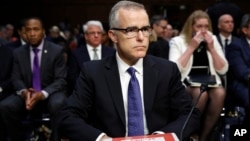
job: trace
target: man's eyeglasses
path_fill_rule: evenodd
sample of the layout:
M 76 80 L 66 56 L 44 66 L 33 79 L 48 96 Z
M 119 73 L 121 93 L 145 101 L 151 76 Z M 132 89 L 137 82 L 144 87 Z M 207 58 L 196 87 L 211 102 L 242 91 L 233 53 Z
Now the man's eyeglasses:
M 149 26 L 145 26 L 141 28 L 135 27 L 129 27 L 124 29 L 122 28 L 111 28 L 111 30 L 117 30 L 123 32 L 127 37 L 128 38 L 133 38 L 137 36 L 139 31 L 141 31 L 144 37 L 147 37 L 151 35 L 152 33 L 152 28 Z
M 156 24 L 164 30 L 167 29 L 167 26 L 163 26 L 158 24 Z
M 92 36 L 98 35 L 102 35 L 104 33 L 100 32 L 85 32 L 89 35 L 93 35 Z

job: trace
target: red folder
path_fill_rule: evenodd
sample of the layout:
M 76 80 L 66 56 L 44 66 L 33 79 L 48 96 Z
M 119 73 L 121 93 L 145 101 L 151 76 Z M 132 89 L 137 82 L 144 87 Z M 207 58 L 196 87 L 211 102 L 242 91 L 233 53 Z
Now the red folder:
M 166 133 L 164 134 L 159 134 L 151 135 L 139 136 L 127 137 L 117 138 L 113 138 L 112 141 L 179 141 L 179 140 L 175 133 Z

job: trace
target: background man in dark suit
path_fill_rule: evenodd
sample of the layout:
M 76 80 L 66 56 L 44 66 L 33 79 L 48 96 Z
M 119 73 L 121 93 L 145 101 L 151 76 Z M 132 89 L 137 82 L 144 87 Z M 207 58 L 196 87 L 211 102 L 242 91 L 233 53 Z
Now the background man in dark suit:
M 12 79 L 14 88 L 16 93 L 12 95 L 1 101 L 0 106 L 0 111 L 1 119 L 3 122 L 11 140 L 14 141 L 24 141 L 24 134 L 22 128 L 21 121 L 24 115 L 29 111 L 34 112 L 38 111 L 39 113 L 45 109 L 49 112 L 51 116 L 52 128 L 52 135 L 54 132 L 55 124 L 54 117 L 66 97 L 65 93 L 66 85 L 66 75 L 65 60 L 63 56 L 63 48 L 48 41 L 44 40 L 45 32 L 43 24 L 40 19 L 35 17 L 25 19 L 25 32 L 27 36 L 28 44 L 18 48 L 14 52 L 14 62 L 12 74 Z M 38 56 L 38 64 L 33 64 L 35 61 L 36 55 L 32 50 L 39 49 Z M 36 67 L 40 67 L 39 68 L 40 73 L 34 73 Z M 33 78 L 38 75 L 38 79 L 36 82 Z M 53 140 L 57 140 L 54 137 Z M 37 85 L 34 84 L 35 81 Z
M 169 59 L 169 43 L 168 41 L 164 39 L 164 35 L 167 31 L 168 30 L 167 28 L 168 22 L 163 16 L 159 15 L 154 15 L 151 19 L 151 25 L 156 35 L 156 41 L 154 41 L 150 42 L 148 51 L 147 52 L 148 54 L 159 57 L 166 59 Z
M 217 27 L 219 31 L 220 32 L 216 35 L 217 39 L 221 46 L 223 50 L 224 54 L 226 54 L 225 51 L 229 44 L 234 41 L 237 40 L 238 37 L 234 36 L 232 33 L 234 29 L 234 21 L 233 17 L 229 14 L 222 14 L 218 19 L 218 23 Z M 222 83 L 225 88 L 227 87 L 227 79 L 226 74 L 222 76 L 221 77 Z
M 12 90 L 11 79 L 10 80 L 11 75 L 12 63 L 13 59 L 12 50 L 8 48 L 3 46 L 0 43 L 0 101 L 1 101 L 6 97 L 11 94 Z M 3 141 L 4 141 L 5 131 L 2 121 L 1 119 L 0 122 L 0 140 Z
M 10 43 L 6 44 L 6 46 L 12 49 L 15 49 L 21 46 L 26 44 L 27 40 L 25 32 L 25 27 L 24 23 L 25 25 L 24 21 L 25 23 L 24 19 L 22 19 L 17 26 L 17 32 L 19 36 L 19 38 L 16 38 L 18 39 L 12 42 L 8 42 Z
M 10 77 L 11 77 L 12 64 L 13 60 L 13 55 L 12 50 L 0 44 L 0 72 L 1 70 L 0 77 L 0 101 L 6 97 L 11 91 L 12 90 L 11 81 Z
M 225 51 L 226 46 L 230 44 L 233 41 L 237 39 L 237 37 L 233 35 L 232 34 L 232 33 L 234 29 L 234 21 L 233 17 L 229 14 L 225 14 L 221 15 L 218 19 L 218 23 L 217 27 L 219 31 L 218 35 L 217 33 L 217 38 L 224 51 Z M 226 40 L 227 38 L 227 42 Z
M 81 45 L 81 46 L 72 52 L 72 56 L 69 60 L 69 68 L 68 72 L 69 82 L 70 80 L 69 86 L 73 89 L 77 78 L 78 78 L 83 63 L 88 61 L 95 60 L 99 60 L 105 57 L 113 55 L 115 51 L 115 49 L 111 47 L 105 46 L 101 44 L 102 42 L 103 27 L 101 22 L 100 21 L 96 21 L 92 20 L 83 25 L 84 36 L 86 43 L 86 44 Z M 96 53 L 98 58 L 95 58 L 94 55 Z M 96 51 L 93 50 L 95 49 Z
M 227 74 L 228 81 L 228 85 L 227 90 L 230 102 L 229 103 L 237 104 L 244 107 L 246 112 L 245 123 L 246 121 L 246 127 L 250 127 L 250 114 L 249 93 L 249 79 L 248 79 L 250 72 L 250 61 L 249 63 L 250 57 L 250 14 L 246 14 L 242 17 L 241 24 L 241 29 L 243 36 L 238 40 L 230 44 L 226 51 L 226 56 L 229 63 L 229 70 Z
M 116 137 L 132 136 L 130 126 L 140 127 L 141 132 L 135 135 L 143 135 L 169 132 L 173 132 L 180 136 L 181 129 L 192 106 L 192 101 L 190 96 L 185 92 L 185 88 L 181 81 L 181 76 L 176 64 L 167 60 L 152 56 L 146 54 L 149 42 L 149 37 L 152 31 L 147 13 L 143 5 L 130 1 L 119 1 L 111 10 L 109 19 L 110 25 L 109 36 L 115 44 L 117 51 L 116 55 L 111 56 L 98 61 L 92 61 L 84 63 L 82 70 L 73 93 L 67 101 L 65 106 L 59 114 L 59 129 L 62 135 L 73 141 L 81 140 L 92 141 L 97 140 L 101 141 Z M 192 114 L 191 119 L 183 135 L 185 139 L 192 133 L 199 129 L 199 112 L 196 108 Z M 137 90 L 134 96 L 143 97 L 136 102 L 138 107 L 142 106 L 140 110 L 137 108 L 135 114 L 139 114 L 133 118 L 141 118 L 129 125 L 131 117 L 130 112 L 135 107 L 131 107 L 131 90 Z M 135 70 L 135 74 L 130 77 L 130 69 Z M 132 80 L 134 84 L 130 84 Z M 133 87 L 134 89 L 127 89 Z M 136 124 L 142 122 L 137 126 Z

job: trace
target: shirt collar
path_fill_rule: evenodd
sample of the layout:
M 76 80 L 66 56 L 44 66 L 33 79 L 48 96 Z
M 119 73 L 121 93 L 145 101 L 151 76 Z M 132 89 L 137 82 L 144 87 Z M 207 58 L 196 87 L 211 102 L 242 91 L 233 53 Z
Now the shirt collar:
M 43 39 L 42 41 L 36 48 L 40 50 L 42 50 L 43 49 L 44 41 Z M 33 48 L 30 44 L 30 48 L 32 51 Z
M 132 67 L 141 75 L 143 75 L 143 58 L 141 58 L 132 66 L 130 66 L 123 61 L 120 57 L 116 51 L 116 57 L 119 70 L 120 74 L 126 73 L 128 68 L 131 67 Z
M 90 44 L 85 45 L 87 46 L 88 51 L 93 51 L 94 46 L 93 48 Z M 94 48 L 98 49 L 95 51 L 99 51 L 101 48 L 101 44 L 100 44 L 96 47 Z
M 27 43 L 21 38 L 20 37 L 21 45 L 25 45 Z
M 228 39 L 228 41 L 231 41 L 232 35 L 230 35 L 227 37 L 226 37 L 221 34 L 219 34 L 220 37 L 222 41 L 225 41 L 225 39 Z
M 247 41 L 250 46 L 250 39 L 246 38 Z

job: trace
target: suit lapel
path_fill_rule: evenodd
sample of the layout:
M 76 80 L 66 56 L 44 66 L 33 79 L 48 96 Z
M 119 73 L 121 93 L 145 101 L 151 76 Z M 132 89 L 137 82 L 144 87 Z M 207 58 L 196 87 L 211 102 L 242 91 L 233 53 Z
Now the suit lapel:
M 42 53 L 41 59 L 40 72 L 41 79 L 44 77 L 41 75 L 45 74 L 43 73 L 44 71 L 44 67 L 47 61 L 49 61 L 48 58 L 48 54 L 50 50 L 49 48 L 48 41 L 47 43 L 45 39 L 44 42 L 43 49 L 41 53 Z
M 28 79 L 29 82 L 27 83 L 32 84 L 32 72 L 31 63 L 33 63 L 32 58 L 30 58 L 30 46 L 28 45 L 24 45 L 26 46 L 23 46 L 25 51 L 24 52 L 23 56 L 22 54 L 22 59 L 20 60 L 27 60 L 27 62 L 23 61 L 19 64 L 23 64 L 21 65 L 25 67 L 21 67 L 25 69 L 23 73 L 26 74 L 26 73 L 31 75 L 27 75 Z
M 108 56 L 109 51 L 108 53 L 107 49 L 104 49 L 108 47 L 102 45 L 101 48 L 101 58 L 103 58 L 107 56 Z
M 88 52 L 87 46 L 86 45 L 82 47 L 82 54 L 81 55 L 83 59 L 83 62 L 90 61 L 90 56 Z
M 114 56 L 109 58 L 105 65 L 105 76 L 108 83 L 107 83 L 109 88 L 111 92 L 111 97 L 113 100 L 113 102 L 122 121 L 124 127 L 124 129 L 126 124 L 125 119 L 125 115 L 124 104 L 123 100 L 121 87 L 120 80 L 117 63 L 116 61 L 115 54 Z
M 110 89 L 111 93 L 111 97 L 113 100 L 115 106 L 124 126 L 124 128 L 126 127 L 125 116 L 124 104 L 123 100 L 121 87 L 120 80 L 117 63 L 114 55 L 112 59 L 110 58 L 106 63 L 105 67 L 106 67 L 105 71 L 105 75 L 107 82 L 108 86 Z M 143 79 L 144 87 L 143 85 L 144 97 L 144 103 L 146 115 L 148 117 L 150 112 L 152 108 L 153 100 L 155 96 L 156 89 L 158 76 L 158 70 L 157 70 L 153 68 L 154 64 L 154 63 L 149 57 L 145 57 L 144 59 L 143 66 Z
M 247 38 L 243 38 L 241 39 L 242 41 L 242 52 L 245 59 L 246 60 L 250 60 L 250 56 L 249 58 L 250 54 L 250 46 L 246 39 Z M 250 62 L 246 62 L 248 63 L 249 66 L 250 64 Z
M 158 70 L 157 70 L 153 67 L 154 65 L 154 63 L 148 56 L 144 58 L 143 65 L 143 81 L 144 87 L 143 85 L 144 99 L 144 104 L 146 116 L 149 116 L 150 111 L 151 113 L 152 105 L 154 100 L 156 89 L 157 82 L 158 76 Z
M 219 35 L 217 35 L 218 42 L 219 42 L 222 48 L 223 48 L 222 40 L 221 39 Z

